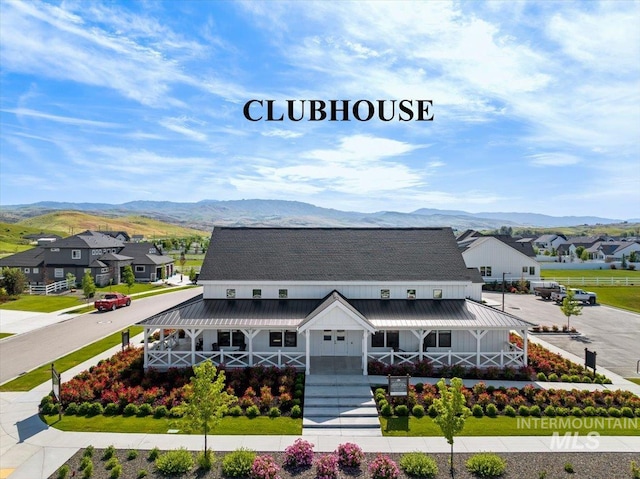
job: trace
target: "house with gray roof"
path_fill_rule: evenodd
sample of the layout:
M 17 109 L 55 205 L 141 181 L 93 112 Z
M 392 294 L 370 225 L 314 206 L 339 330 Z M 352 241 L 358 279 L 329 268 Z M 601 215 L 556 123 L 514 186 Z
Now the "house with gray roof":
M 477 269 L 466 266 L 451 228 L 247 228 L 215 227 L 198 281 L 203 287 L 202 296 L 144 320 L 144 367 L 161 369 L 193 365 L 209 359 L 228 368 L 255 365 L 291 365 L 313 374 L 322 359 L 339 357 L 366 376 L 368 362 L 407 363 L 428 359 L 437 364 L 489 367 L 526 365 L 527 330 L 532 324 L 481 303 L 482 277 Z M 524 350 L 509 343 L 510 330 L 517 330 L 524 338 Z M 157 329 L 161 340 L 153 344 L 148 340 Z

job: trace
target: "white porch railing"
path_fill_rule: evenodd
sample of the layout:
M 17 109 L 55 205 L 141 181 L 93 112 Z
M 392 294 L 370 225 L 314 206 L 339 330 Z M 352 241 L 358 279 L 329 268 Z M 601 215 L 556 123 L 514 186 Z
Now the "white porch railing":
M 146 367 L 164 370 L 173 367 L 190 367 L 194 364 L 198 364 L 206 360 L 210 360 L 216 365 L 222 364 L 230 368 L 240 368 L 257 365 L 283 367 L 288 365 L 298 368 L 305 368 L 305 352 L 294 353 L 278 351 L 274 352 L 253 352 L 252 357 L 250 352 L 230 351 L 173 351 L 169 349 L 150 349 L 147 353 L 147 363 Z
M 488 352 L 467 352 L 454 352 L 450 350 L 439 352 L 426 352 L 422 353 L 422 358 L 430 360 L 434 365 L 441 366 L 445 366 L 460 365 L 468 367 L 475 367 L 484 368 L 493 366 L 498 367 L 512 366 L 516 367 L 520 367 L 524 365 L 524 353 L 520 348 L 516 348 L 512 351 Z M 376 360 L 388 364 L 394 364 L 413 363 L 420 360 L 420 353 L 414 352 L 400 352 L 391 351 L 387 352 L 372 352 L 368 353 L 368 360 Z

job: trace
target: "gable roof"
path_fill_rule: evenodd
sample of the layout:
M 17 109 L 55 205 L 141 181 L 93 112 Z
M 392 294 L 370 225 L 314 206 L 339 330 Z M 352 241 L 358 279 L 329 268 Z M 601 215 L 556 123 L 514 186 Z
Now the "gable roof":
M 124 247 L 119 253 L 133 258 L 133 263 L 139 265 L 160 265 L 172 263 L 175 261 L 173 257 L 167 255 L 163 255 L 156 245 L 150 242 L 141 242 L 137 243 L 125 243 Z
M 53 242 L 46 246 L 46 248 L 117 248 L 121 248 L 124 244 L 122 241 L 101 233 L 87 230 L 87 231 Z
M 344 311 L 353 319 L 355 323 L 360 325 L 364 329 L 374 333 L 375 328 L 360 311 L 359 311 L 342 295 L 338 291 L 334 290 L 323 300 L 321 304 L 312 311 L 298 326 L 299 333 L 311 328 L 309 327 L 326 312 L 333 308 L 338 307 Z
M 526 256 L 530 259 L 535 260 L 535 255 L 531 243 L 524 243 L 516 241 L 512 237 L 511 241 L 505 241 L 502 237 L 490 235 L 492 236 L 483 236 L 475 238 L 470 241 L 464 241 L 459 244 L 460 249 L 463 254 L 468 250 L 480 247 L 484 244 L 494 241 L 498 241 L 503 244 L 521 254 Z
M 451 228 L 245 228 L 215 227 L 200 275 L 200 281 L 258 280 L 279 281 L 465 281 L 482 282 L 468 270 L 459 251 Z

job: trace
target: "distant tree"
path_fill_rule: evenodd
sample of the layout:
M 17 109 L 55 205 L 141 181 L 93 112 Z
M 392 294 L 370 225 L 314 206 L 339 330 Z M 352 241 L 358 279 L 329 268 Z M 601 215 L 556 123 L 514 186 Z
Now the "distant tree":
M 82 287 L 85 298 L 87 299 L 91 297 L 95 294 L 96 290 L 96 286 L 92 276 L 90 272 L 86 271 L 83 277 L 82 282 Z
M 632 251 L 629 256 L 629 262 L 634 263 L 638 262 L 638 252 L 636 251 Z
M 498 234 L 512 236 L 513 231 L 512 227 L 502 226 L 501 226 L 498 232 Z
M 562 312 L 567 318 L 567 329 L 570 330 L 570 316 L 577 316 L 582 314 L 582 307 L 579 302 L 575 301 L 575 292 L 571 289 L 567 289 L 567 294 L 563 299 L 562 304 L 560 308 Z
M 585 247 L 583 246 L 577 246 L 575 250 L 575 254 L 577 258 L 581 258 L 584 251 L 585 251 Z
M 27 281 L 26 277 L 21 269 L 4 267 L 2 270 L 2 286 L 6 291 L 7 294 L 11 296 L 16 296 L 22 294 L 25 288 Z
M 180 256 L 179 263 L 181 267 L 180 271 L 182 272 L 180 273 L 184 273 L 184 267 L 186 263 L 186 257 L 184 251 Z
M 438 415 L 432 420 L 438 425 L 447 441 L 451 446 L 450 466 L 452 477 L 454 472 L 453 453 L 454 436 L 463 430 L 466 418 L 470 415 L 470 410 L 466 406 L 466 399 L 462 391 L 462 380 L 459 378 L 452 378 L 450 387 L 446 385 L 445 379 L 441 379 L 437 384 L 440 394 L 440 398 L 434 399 L 433 403 Z
M 225 392 L 225 374 L 223 370 L 218 371 L 209 359 L 193 367 L 194 375 L 186 388 L 184 405 L 182 406 L 184 422 L 188 431 L 202 431 L 204 435 L 204 446 L 205 456 L 210 453 L 207 446 L 207 435 L 220 421 L 227 409 L 233 398 Z
M 127 286 L 129 293 L 135 282 L 135 276 L 132 268 L 131 265 L 126 265 L 123 269 L 122 279 Z
M 585 261 L 589 260 L 589 254 L 587 250 L 583 250 L 580 256 L 581 261 Z
M 626 256 L 624 253 L 622 256 L 621 263 L 621 267 L 622 269 L 626 269 L 627 267 L 627 261 Z

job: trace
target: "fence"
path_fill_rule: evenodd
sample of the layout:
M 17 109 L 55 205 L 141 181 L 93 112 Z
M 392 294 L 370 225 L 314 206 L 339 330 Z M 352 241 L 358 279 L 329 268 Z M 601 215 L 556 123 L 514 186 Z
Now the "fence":
M 550 277 L 544 276 L 544 282 L 554 281 L 565 286 L 631 286 L 640 285 L 640 277 Z
M 73 286 L 74 282 L 65 279 L 61 281 L 56 282 L 45 285 L 29 285 L 28 293 L 35 295 L 48 295 L 56 292 L 65 290 L 69 289 Z

